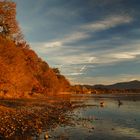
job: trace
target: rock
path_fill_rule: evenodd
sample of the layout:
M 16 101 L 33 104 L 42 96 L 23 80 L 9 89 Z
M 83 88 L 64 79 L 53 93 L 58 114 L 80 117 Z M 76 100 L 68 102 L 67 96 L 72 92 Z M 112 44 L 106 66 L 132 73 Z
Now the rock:
M 44 139 L 46 140 L 52 137 L 50 136 L 48 136 L 50 135 L 46 132 L 44 136 Z

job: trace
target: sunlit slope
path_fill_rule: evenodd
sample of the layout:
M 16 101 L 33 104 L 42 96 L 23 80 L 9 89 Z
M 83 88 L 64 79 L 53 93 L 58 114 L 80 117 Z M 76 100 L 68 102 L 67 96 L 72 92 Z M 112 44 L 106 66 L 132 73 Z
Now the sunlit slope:
M 69 86 L 70 86 L 69 83 L 63 75 L 57 74 L 50 68 L 48 64 L 38 57 L 34 51 L 28 48 L 17 45 L 12 41 L 1 36 L 0 37 L 0 95 L 2 96 L 15 97 L 20 97 L 34 94 L 39 93 L 45 94 L 48 93 L 56 93 L 56 92 L 68 90 Z

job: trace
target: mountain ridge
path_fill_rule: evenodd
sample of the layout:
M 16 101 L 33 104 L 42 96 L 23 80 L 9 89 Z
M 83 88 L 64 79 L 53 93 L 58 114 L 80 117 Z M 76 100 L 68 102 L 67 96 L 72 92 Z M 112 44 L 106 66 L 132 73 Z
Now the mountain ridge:
M 138 80 L 134 80 L 132 81 L 124 82 L 120 82 L 108 85 L 96 84 L 98 85 L 90 85 L 92 86 L 89 85 L 85 85 L 91 87 L 97 89 L 95 88 L 108 89 L 140 89 L 140 81 Z

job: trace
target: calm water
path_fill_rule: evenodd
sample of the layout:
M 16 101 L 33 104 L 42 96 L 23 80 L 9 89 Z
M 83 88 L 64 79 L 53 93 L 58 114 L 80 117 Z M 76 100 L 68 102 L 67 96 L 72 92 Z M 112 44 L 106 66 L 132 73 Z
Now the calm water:
M 66 125 L 64 126 L 58 125 L 58 127 L 48 132 L 50 134 L 51 138 L 48 139 L 52 140 L 56 139 L 63 140 L 116 140 L 140 140 L 140 101 L 139 96 L 135 97 L 121 96 L 123 97 L 117 97 L 110 95 L 103 95 L 99 97 L 97 95 L 96 97 L 92 95 L 75 95 L 71 97 L 70 101 L 74 107 L 75 108 L 72 112 L 68 112 L 72 121 L 73 125 Z M 42 140 L 44 135 L 45 134 L 42 134 Z

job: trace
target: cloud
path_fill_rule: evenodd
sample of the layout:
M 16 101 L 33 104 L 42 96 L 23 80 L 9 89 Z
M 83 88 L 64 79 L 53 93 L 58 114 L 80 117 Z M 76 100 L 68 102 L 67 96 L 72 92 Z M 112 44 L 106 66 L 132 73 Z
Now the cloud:
M 75 76 L 85 74 L 80 72 L 76 72 L 74 73 L 65 74 L 65 75 L 70 76 Z
M 57 60 L 62 63 L 64 64 L 71 65 L 75 65 L 79 64 L 84 65 L 81 69 L 82 72 L 86 67 L 86 65 L 90 64 L 95 65 L 93 64 L 98 65 L 96 64 L 101 65 L 107 65 L 114 64 L 120 62 L 128 61 L 131 60 L 135 60 L 136 57 L 140 55 L 140 49 L 135 49 L 137 50 L 130 50 L 127 52 L 120 51 L 114 52 L 114 50 L 110 51 L 112 50 L 107 51 L 103 53 L 97 53 L 93 58 L 93 53 L 91 52 L 92 53 L 87 53 L 75 55 L 71 56 L 72 55 L 66 56 L 61 56 L 57 57 Z
M 86 69 L 86 65 L 84 65 L 80 70 L 80 72 L 84 71 Z
M 119 59 L 132 59 L 136 58 L 136 55 L 132 55 L 131 53 L 124 53 L 126 52 L 122 53 L 112 55 L 114 58 Z
M 41 49 L 37 51 L 41 51 L 42 53 L 41 48 L 43 51 L 48 48 L 53 48 L 64 47 L 65 45 L 66 44 L 72 42 L 81 41 L 79 40 L 85 39 L 89 37 L 89 35 L 83 32 L 73 32 L 70 34 L 66 35 L 61 39 L 52 40 L 47 42 L 41 42 L 31 43 L 31 45 L 35 48 L 39 47 Z
M 67 43 L 79 41 L 83 39 L 85 39 L 89 37 L 89 35 L 84 32 L 80 32 L 76 31 L 71 33 L 67 35 L 66 35 L 61 39 L 57 39 L 47 43 L 46 44 L 45 46 L 48 47 L 61 47 L 65 45 Z
M 108 54 L 104 55 L 104 57 L 109 58 L 115 59 L 115 61 L 124 61 L 134 59 L 136 59 L 136 57 L 140 56 L 140 51 L 139 44 L 140 42 L 136 42 L 133 44 L 134 43 L 124 46 L 126 45 L 120 46 L 120 49 L 116 50 L 118 49 L 114 50 L 110 50 L 109 49 Z
M 65 56 L 67 55 L 60 56 L 57 58 L 59 62 L 62 62 L 70 65 L 83 64 L 88 64 L 92 63 L 92 64 L 96 62 L 97 60 L 96 59 L 98 58 L 94 57 L 94 60 L 96 61 L 92 62 L 88 60 L 92 57 L 89 55 L 92 55 L 88 53 L 82 54 L 83 53 L 76 55 L 71 56 L 73 55 L 71 55 Z
M 67 44 L 72 43 L 80 42 L 81 40 L 85 40 L 91 37 L 93 37 L 93 33 L 92 35 L 91 32 L 95 32 L 109 29 L 113 27 L 115 27 L 119 25 L 129 23 L 133 21 L 133 18 L 129 16 L 115 15 L 110 16 L 112 17 L 108 17 L 104 19 L 90 23 L 82 25 L 81 25 L 75 29 L 76 30 L 69 33 L 70 34 L 65 34 L 63 37 L 50 40 L 49 40 L 46 42 L 39 42 L 35 44 L 35 43 L 33 44 L 34 46 L 40 45 L 43 47 L 40 49 L 44 50 L 42 52 L 46 49 L 48 48 L 52 49 L 53 48 L 63 47 L 67 47 Z M 27 31 L 31 30 L 27 28 L 27 29 L 25 28 L 25 31 Z M 92 59 L 88 61 L 92 61 L 95 59 L 93 58 L 89 58 Z
M 56 41 L 52 42 L 44 43 L 44 47 L 47 48 L 62 47 L 60 46 L 62 46 L 62 42 L 60 41 Z
M 113 15 L 113 16 L 105 18 L 106 19 L 101 20 L 91 23 L 81 26 L 83 27 L 81 28 L 89 31 L 96 31 L 107 30 L 107 29 L 115 27 L 122 24 L 126 24 L 132 22 L 133 20 L 133 18 L 129 16 L 115 15 Z
M 89 36 L 90 38 L 90 35 L 84 32 L 80 32 L 76 31 L 74 32 L 71 33 L 71 34 L 64 36 L 64 39 L 60 40 L 64 43 L 73 42 L 77 41 L 88 38 Z
M 66 46 L 66 44 L 70 43 L 79 42 L 79 41 L 87 39 L 91 37 L 92 35 L 90 34 L 91 30 L 93 32 L 99 31 L 106 30 L 110 28 L 115 27 L 122 24 L 129 23 L 133 21 L 133 18 L 129 16 L 115 15 L 112 16 L 92 23 L 91 23 L 83 25 L 82 25 L 79 27 L 74 31 L 70 33 L 63 36 L 63 38 L 59 38 L 51 40 L 50 40 L 47 42 L 42 42 L 42 47 L 47 48 L 61 47 Z
M 56 62 L 53 64 L 66 65 L 71 65 L 72 68 L 72 65 L 79 65 L 86 66 L 90 64 L 95 66 L 100 65 L 114 65 L 117 63 L 133 60 L 135 60 L 139 55 L 140 57 L 140 49 L 139 47 L 140 41 L 134 41 L 136 42 L 131 41 L 133 42 L 129 42 L 129 44 L 126 43 L 125 45 L 120 45 L 114 48 L 114 47 L 104 50 L 105 49 L 101 49 L 97 51 L 93 49 L 93 51 L 90 51 L 83 49 L 80 48 L 84 46 L 82 46 L 78 48 L 76 47 L 74 48 L 70 46 L 61 46 L 61 44 L 60 42 L 46 43 L 47 42 L 42 43 L 38 43 L 32 44 L 34 49 L 41 55 L 39 56 L 43 55 L 47 57 L 47 61 L 53 63 L 51 62 Z M 98 45 L 95 47 L 99 47 Z M 86 48 L 87 46 L 83 47 Z
M 42 42 L 34 43 L 32 44 L 34 49 L 42 56 L 44 55 L 44 59 L 46 59 L 48 63 L 55 67 L 56 66 L 61 66 L 59 67 L 62 73 L 63 74 L 67 76 L 69 80 L 73 83 L 81 83 L 85 84 L 87 83 L 91 84 L 98 83 L 107 83 L 108 80 L 108 84 L 117 82 L 118 80 L 121 81 L 129 80 L 130 76 L 129 78 L 122 76 L 115 76 L 108 77 L 100 75 L 96 76 L 96 74 L 94 77 L 93 71 L 97 71 L 96 70 L 101 67 L 113 65 L 117 65 L 117 63 L 133 60 L 139 55 L 140 55 L 139 43 L 140 43 L 139 41 L 134 42 L 129 41 L 128 45 L 127 42 L 123 44 L 117 44 L 117 48 L 116 46 L 112 46 L 107 49 L 104 50 L 104 48 L 99 46 L 106 44 L 106 45 L 112 43 L 122 40 L 121 36 L 115 38 L 103 39 L 98 45 L 98 41 L 97 40 L 93 47 L 92 44 L 88 45 L 89 44 L 85 45 L 81 44 L 81 41 L 95 37 L 96 37 L 96 32 L 110 29 L 111 28 L 116 27 L 123 24 L 127 24 L 133 21 L 134 20 L 132 17 L 128 16 L 123 16 L 121 15 L 115 16 L 115 15 L 101 20 L 79 26 L 75 30 L 70 32 L 62 37 L 59 36 L 58 38 L 46 41 L 47 42 Z M 78 43 L 78 42 L 82 45 L 78 46 L 71 45 L 71 43 Z M 98 51 L 95 49 L 99 47 Z M 90 47 L 92 48 L 90 52 Z M 94 67 L 95 69 L 92 68 Z M 131 79 L 133 78 L 132 76 Z
M 90 63 L 94 62 L 92 61 L 97 59 L 95 57 L 89 57 L 89 58 L 88 62 Z
M 140 55 L 140 50 L 139 46 L 140 42 L 139 41 L 137 42 L 136 40 L 136 42 L 128 45 L 128 44 L 120 46 L 114 49 L 114 48 L 107 50 L 101 50 L 97 52 L 92 51 L 88 52 L 83 50 L 75 53 L 69 54 L 66 53 L 74 49 L 73 48 L 66 48 L 68 47 L 70 46 L 66 46 L 65 45 L 66 49 L 63 48 L 65 47 L 60 47 L 46 48 L 45 44 L 49 45 L 47 43 L 39 44 L 35 47 L 34 45 L 34 49 L 38 52 L 39 52 L 39 56 L 45 55 L 43 57 L 50 65 L 58 67 L 58 66 L 63 65 L 63 69 L 61 66 L 61 70 L 65 75 L 68 73 L 77 73 L 81 74 L 86 68 L 87 72 L 88 72 L 93 69 L 93 67 L 97 69 L 97 68 L 106 66 L 117 65 L 118 63 L 122 63 L 130 61 L 135 61 Z

